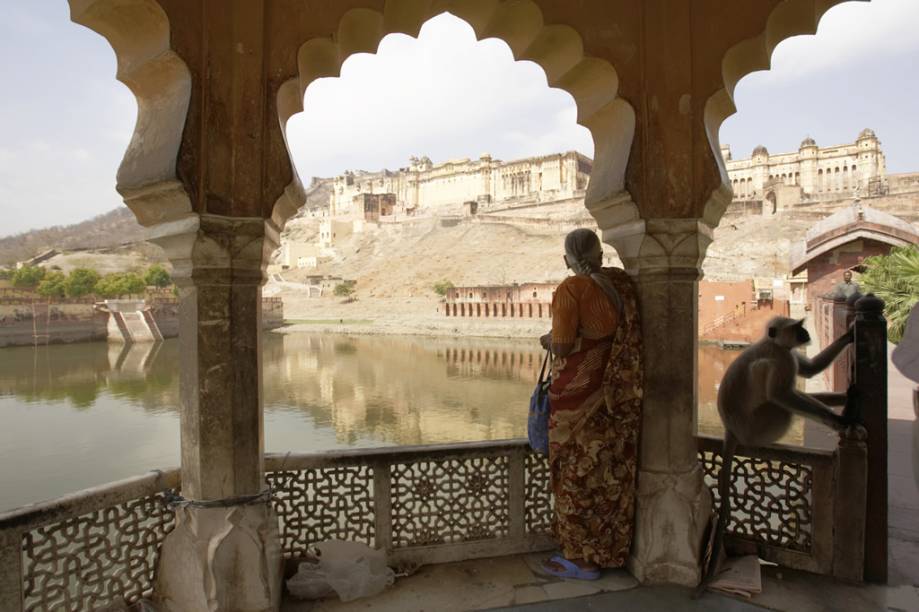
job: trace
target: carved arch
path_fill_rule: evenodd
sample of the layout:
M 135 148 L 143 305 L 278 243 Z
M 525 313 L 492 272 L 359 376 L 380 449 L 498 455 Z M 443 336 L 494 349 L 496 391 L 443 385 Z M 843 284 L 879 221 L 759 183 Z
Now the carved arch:
M 717 226 L 732 197 L 726 168 L 720 153 L 719 128 L 725 119 L 736 112 L 734 101 L 734 91 L 737 84 L 743 77 L 755 71 L 770 69 L 772 53 L 781 42 L 791 37 L 804 34 L 815 35 L 820 20 L 829 9 L 848 0 L 783 0 L 770 14 L 765 28 L 759 35 L 736 44 L 726 52 L 722 61 L 723 88 L 715 92 L 706 102 L 704 113 L 704 122 L 708 139 L 720 171 L 721 183 L 710 196 L 704 207 L 703 216 L 705 223 L 712 227 Z
M 69 0 L 71 20 L 92 30 L 104 37 L 114 50 L 117 61 L 117 79 L 126 85 L 135 96 L 138 109 L 133 135 L 118 170 L 116 188 L 141 225 L 148 226 L 176 219 L 189 214 L 192 210 L 188 195 L 176 175 L 176 163 L 191 94 L 191 75 L 184 61 L 171 49 L 168 17 L 155 0 Z
M 286 127 L 290 118 L 303 110 L 304 95 L 309 84 L 318 78 L 339 76 L 342 63 L 354 53 L 376 53 L 383 38 L 392 32 L 417 37 L 423 24 L 440 13 L 449 12 L 470 24 L 477 39 L 498 38 L 510 47 L 514 60 L 531 60 L 543 69 L 549 86 L 565 90 L 573 97 L 577 106 L 577 122 L 590 130 L 595 144 L 594 164 L 585 204 L 601 225 L 638 220 L 639 212 L 624 187 L 625 172 L 635 128 L 635 114 L 630 104 L 618 95 L 619 78 L 615 69 L 608 61 L 585 56 L 581 37 L 572 27 L 545 23 L 540 8 L 530 0 L 386 0 L 383 12 L 360 7 L 344 13 L 334 37 L 310 39 L 301 45 L 297 54 L 298 76 L 283 83 L 276 94 L 279 119 L 289 155 Z M 291 160 L 294 179 L 274 206 L 272 220 L 280 228 L 305 199 L 303 185 Z

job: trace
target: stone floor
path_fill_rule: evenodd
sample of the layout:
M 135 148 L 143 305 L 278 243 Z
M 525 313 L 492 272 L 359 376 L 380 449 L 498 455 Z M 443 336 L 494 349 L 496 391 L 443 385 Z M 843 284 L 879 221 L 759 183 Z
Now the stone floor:
M 747 600 L 708 592 L 697 600 L 692 600 L 690 589 L 671 586 L 642 587 L 625 571 L 609 571 L 599 581 L 587 582 L 546 578 L 533 570 L 545 555 L 528 555 L 486 559 L 424 567 L 412 576 L 399 579 L 394 586 L 374 597 L 347 602 L 329 600 L 317 602 L 286 602 L 281 612 L 457 612 L 469 610 L 517 610 L 531 612 L 555 612 L 587 610 L 737 612 L 752 612 L 758 610 L 785 610 L 797 612 L 853 612 L 874 611 L 913 612 L 919 610 L 919 588 L 910 584 L 894 587 L 848 585 L 810 574 L 771 567 L 763 567 L 763 592 Z

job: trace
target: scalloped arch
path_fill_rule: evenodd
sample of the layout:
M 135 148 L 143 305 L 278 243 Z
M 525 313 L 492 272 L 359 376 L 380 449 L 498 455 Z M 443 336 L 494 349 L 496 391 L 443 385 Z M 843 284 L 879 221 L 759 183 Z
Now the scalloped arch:
M 721 184 L 711 195 L 705 205 L 703 215 L 705 222 L 712 227 L 716 227 L 733 196 L 725 165 L 720 153 L 719 129 L 724 120 L 737 111 L 734 102 L 734 91 L 737 84 L 743 77 L 755 71 L 768 70 L 771 66 L 772 53 L 778 44 L 791 37 L 803 34 L 815 34 L 820 20 L 827 11 L 837 5 L 852 0 L 785 0 L 770 13 L 765 28 L 759 35 L 736 44 L 727 51 L 722 61 L 722 71 L 724 87 L 715 92 L 706 102 L 704 113 L 705 129 L 721 174 Z
M 116 78 L 127 86 L 135 96 L 138 108 L 134 132 L 118 170 L 116 188 L 142 225 L 147 226 L 178 218 L 191 212 L 191 203 L 183 186 L 176 178 L 176 163 L 191 94 L 191 75 L 184 61 L 170 49 L 169 19 L 155 0 L 69 0 L 71 20 L 92 30 L 104 37 L 115 52 L 117 63 Z
M 382 12 L 364 8 L 351 9 L 343 15 L 336 33 L 332 38 L 315 38 L 302 43 L 297 54 L 298 75 L 282 84 L 277 93 L 278 115 L 287 148 L 287 123 L 293 115 L 303 111 L 303 102 L 307 86 L 318 78 L 339 76 L 342 63 L 354 53 L 376 53 L 383 38 L 388 34 L 399 33 L 417 37 L 425 21 L 446 11 L 471 24 L 477 39 L 497 38 L 507 43 L 516 61 L 530 60 L 541 67 L 546 75 L 548 86 L 563 89 L 573 97 L 577 106 L 577 122 L 590 130 L 595 144 L 594 167 L 585 202 L 587 208 L 598 218 L 632 221 L 639 218 L 638 210 L 629 197 L 623 197 L 625 172 L 635 128 L 635 114 L 630 104 L 618 96 L 619 79 L 615 68 L 607 61 L 585 56 L 581 36 L 572 28 L 565 25 L 544 24 L 541 9 L 530 0 L 387 0 Z M 296 211 L 304 197 L 302 183 L 292 162 L 294 179 L 275 205 L 272 218 L 280 228 Z

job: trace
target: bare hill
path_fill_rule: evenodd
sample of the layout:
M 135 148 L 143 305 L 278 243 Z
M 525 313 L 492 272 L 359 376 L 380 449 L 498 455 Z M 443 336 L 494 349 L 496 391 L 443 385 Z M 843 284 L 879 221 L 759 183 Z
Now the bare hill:
M 561 279 L 566 275 L 562 256 L 563 231 L 555 235 L 534 232 L 507 224 L 460 223 L 454 225 L 436 217 L 415 223 L 383 227 L 375 232 L 352 236 L 350 242 L 339 248 L 340 260 L 323 264 L 318 270 L 296 270 L 283 273 L 284 280 L 303 281 L 308 274 L 326 273 L 357 280 L 359 294 L 370 297 L 419 296 L 429 294 L 433 283 L 439 280 L 448 280 L 458 285 L 498 284 Z M 297 234 L 307 236 L 313 233 L 304 228 Z
M 433 283 L 439 280 L 450 280 L 457 286 L 519 283 L 562 279 L 567 273 L 563 260 L 563 236 L 574 226 L 562 223 L 552 230 L 543 230 L 510 223 L 455 222 L 434 218 L 415 223 L 382 227 L 378 230 L 354 235 L 345 243 L 337 246 L 340 259 L 323 264 L 317 269 L 290 270 L 282 274 L 285 281 L 302 282 L 310 274 L 329 274 L 357 280 L 358 295 L 366 297 L 418 297 L 430 294 Z M 780 215 L 768 218 L 751 217 L 726 221 L 718 228 L 704 263 L 705 278 L 712 280 L 741 280 L 757 277 L 782 276 L 790 271 L 789 255 L 792 243 L 801 238 L 813 222 Z M 309 242 L 317 238 L 318 219 L 297 219 L 286 235 L 288 239 Z M 605 246 L 608 265 L 620 265 L 613 247 Z
M 143 228 L 137 223 L 132 211 L 123 206 L 106 213 L 76 224 L 35 230 L 0 238 L 0 265 L 14 263 L 34 256 L 43 251 L 54 248 L 59 250 L 94 249 L 133 243 L 143 240 Z

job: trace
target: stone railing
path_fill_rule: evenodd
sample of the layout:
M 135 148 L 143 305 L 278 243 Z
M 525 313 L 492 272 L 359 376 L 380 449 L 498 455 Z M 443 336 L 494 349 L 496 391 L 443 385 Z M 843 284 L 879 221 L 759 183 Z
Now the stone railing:
M 267 479 L 274 491 L 273 504 L 279 516 L 282 548 L 286 559 L 299 559 L 311 544 L 329 539 L 355 540 L 387 551 L 392 565 L 409 566 L 550 549 L 551 496 L 546 458 L 530 453 L 525 440 L 352 450 L 313 454 L 266 455 Z M 173 514 L 164 504 L 164 490 L 179 487 L 179 470 L 172 469 L 118 482 L 0 515 L 0 610 L 13 612 L 57 610 L 80 611 L 136 602 L 152 593 L 157 550 L 173 524 Z M 839 563 L 839 555 L 861 553 L 858 516 L 848 512 L 848 497 L 864 495 L 864 478 L 850 468 L 864 464 L 864 443 L 857 443 L 854 464 L 848 447 L 832 452 L 788 448 L 740 449 L 734 481 L 734 519 L 729 528 L 734 537 L 755 541 L 762 557 L 788 566 L 847 578 L 859 570 Z M 699 439 L 700 453 L 710 485 L 717 476 L 720 440 Z M 833 532 L 834 517 L 848 526 L 844 540 Z
M 49 502 L 34 504 L 0 515 L 0 608 L 3 612 L 54 611 L 80 612 L 123 603 L 130 604 L 151 593 L 156 560 L 160 544 L 174 524 L 174 514 L 163 504 L 163 491 L 179 486 L 179 471 L 174 469 L 164 472 L 156 472 L 90 489 Z
M 865 442 L 854 437 L 843 438 L 835 451 L 820 450 L 778 445 L 762 448 L 738 448 L 733 464 L 731 519 L 727 527 L 728 547 L 750 552 L 753 547 L 761 558 L 788 567 L 859 582 L 863 579 L 864 561 L 867 454 Z M 721 467 L 722 439 L 698 437 L 699 457 L 716 504 L 720 505 L 717 482 Z
M 392 564 L 435 563 L 547 549 L 553 545 L 548 537 L 551 510 L 547 462 L 531 452 L 523 440 L 343 451 L 323 454 L 272 455 L 266 461 L 269 482 L 275 492 L 274 504 L 281 523 L 282 548 L 287 558 L 301 557 L 309 544 L 329 539 L 354 540 L 388 551 Z

